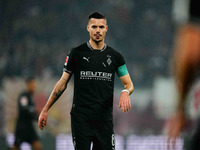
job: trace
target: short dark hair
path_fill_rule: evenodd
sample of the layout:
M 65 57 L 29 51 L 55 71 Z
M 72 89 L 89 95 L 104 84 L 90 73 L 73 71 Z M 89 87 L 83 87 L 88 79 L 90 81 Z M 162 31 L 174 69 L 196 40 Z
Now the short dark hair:
M 27 78 L 26 76 L 25 82 L 28 83 L 36 79 L 35 78 L 34 76 L 28 76 Z
M 89 20 L 92 18 L 99 19 L 103 19 L 107 20 L 106 16 L 103 14 L 99 12 L 93 12 L 93 13 L 89 15 Z

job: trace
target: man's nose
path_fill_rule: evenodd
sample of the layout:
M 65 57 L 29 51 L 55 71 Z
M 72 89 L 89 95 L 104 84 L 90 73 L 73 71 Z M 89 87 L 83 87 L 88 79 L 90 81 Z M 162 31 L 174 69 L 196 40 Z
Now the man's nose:
M 100 32 L 100 28 L 98 27 L 96 31 L 96 32 Z

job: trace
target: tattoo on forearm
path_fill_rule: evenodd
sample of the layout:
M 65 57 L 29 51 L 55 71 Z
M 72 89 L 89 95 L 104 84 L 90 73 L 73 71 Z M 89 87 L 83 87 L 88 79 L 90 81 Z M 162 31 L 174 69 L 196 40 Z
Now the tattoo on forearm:
M 49 104 L 48 109 L 57 101 L 64 91 L 65 91 L 66 87 L 62 87 L 60 88 L 54 89 L 53 92 L 52 92 L 50 97 L 48 101 L 50 101 Z
M 62 95 L 63 91 L 62 90 L 58 90 L 58 91 L 53 93 L 53 95 L 54 95 L 56 100 Z
M 58 92 L 53 92 L 54 99 L 51 105 L 50 104 L 50 108 L 58 99 L 62 94 L 64 90 L 63 91 L 61 90 L 56 91 Z

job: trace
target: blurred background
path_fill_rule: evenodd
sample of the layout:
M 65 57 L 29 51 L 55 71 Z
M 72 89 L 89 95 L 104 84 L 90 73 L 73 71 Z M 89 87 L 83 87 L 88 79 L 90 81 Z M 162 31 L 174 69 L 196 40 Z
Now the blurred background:
M 106 43 L 122 53 L 126 61 L 127 66 L 135 87 L 135 92 L 131 95 L 132 109 L 126 113 L 122 113 L 118 108 L 118 98 L 123 87 L 119 79 L 116 77 L 114 105 L 114 128 L 116 135 L 116 150 L 137 150 L 150 148 L 159 150 L 166 149 L 166 127 L 169 119 L 174 112 L 176 105 L 176 100 L 177 96 L 174 79 L 172 73 L 172 60 L 174 39 L 177 27 L 182 23 L 187 22 L 189 5 L 188 0 L 80 0 L 0 0 L 0 135 L 1 139 L 0 144 L 0 149 L 2 150 L 13 143 L 13 135 L 15 128 L 17 113 L 17 99 L 20 92 L 25 89 L 24 78 L 29 75 L 35 75 L 37 82 L 37 90 L 34 97 L 37 112 L 39 113 L 46 102 L 55 84 L 61 75 L 66 56 L 70 49 L 89 40 L 89 36 L 86 28 L 89 14 L 95 11 L 99 11 L 107 15 L 109 28 L 106 38 Z M 52 150 L 73 149 L 71 138 L 70 113 L 73 95 L 73 78 L 67 89 L 60 99 L 52 108 L 49 113 L 48 127 L 43 131 L 38 130 L 43 146 L 44 150 Z M 22 149 L 29 150 L 30 148 L 25 142 Z M 178 144 L 181 150 L 182 144 L 182 140 L 180 137 Z M 194 87 L 190 95 L 193 99 L 193 94 L 196 89 Z M 191 110 L 190 114 L 194 117 L 194 113 Z

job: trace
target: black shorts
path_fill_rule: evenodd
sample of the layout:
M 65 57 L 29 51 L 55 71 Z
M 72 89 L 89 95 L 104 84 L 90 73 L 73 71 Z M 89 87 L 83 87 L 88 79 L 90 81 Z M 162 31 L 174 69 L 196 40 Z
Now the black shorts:
M 107 121 L 103 120 L 94 120 L 88 119 L 85 117 L 78 115 L 72 114 L 71 117 L 71 122 L 72 134 L 73 142 L 75 150 L 90 150 L 91 144 L 92 142 L 93 146 L 92 150 L 114 150 L 115 148 L 115 141 L 113 127 L 113 121 L 111 120 Z
M 33 124 L 26 123 L 20 122 L 20 123 L 18 122 L 16 127 L 15 136 L 15 140 L 14 145 L 19 146 L 23 143 L 21 142 L 27 142 L 31 144 L 32 142 L 37 141 L 39 140 L 36 132 L 34 128 Z

